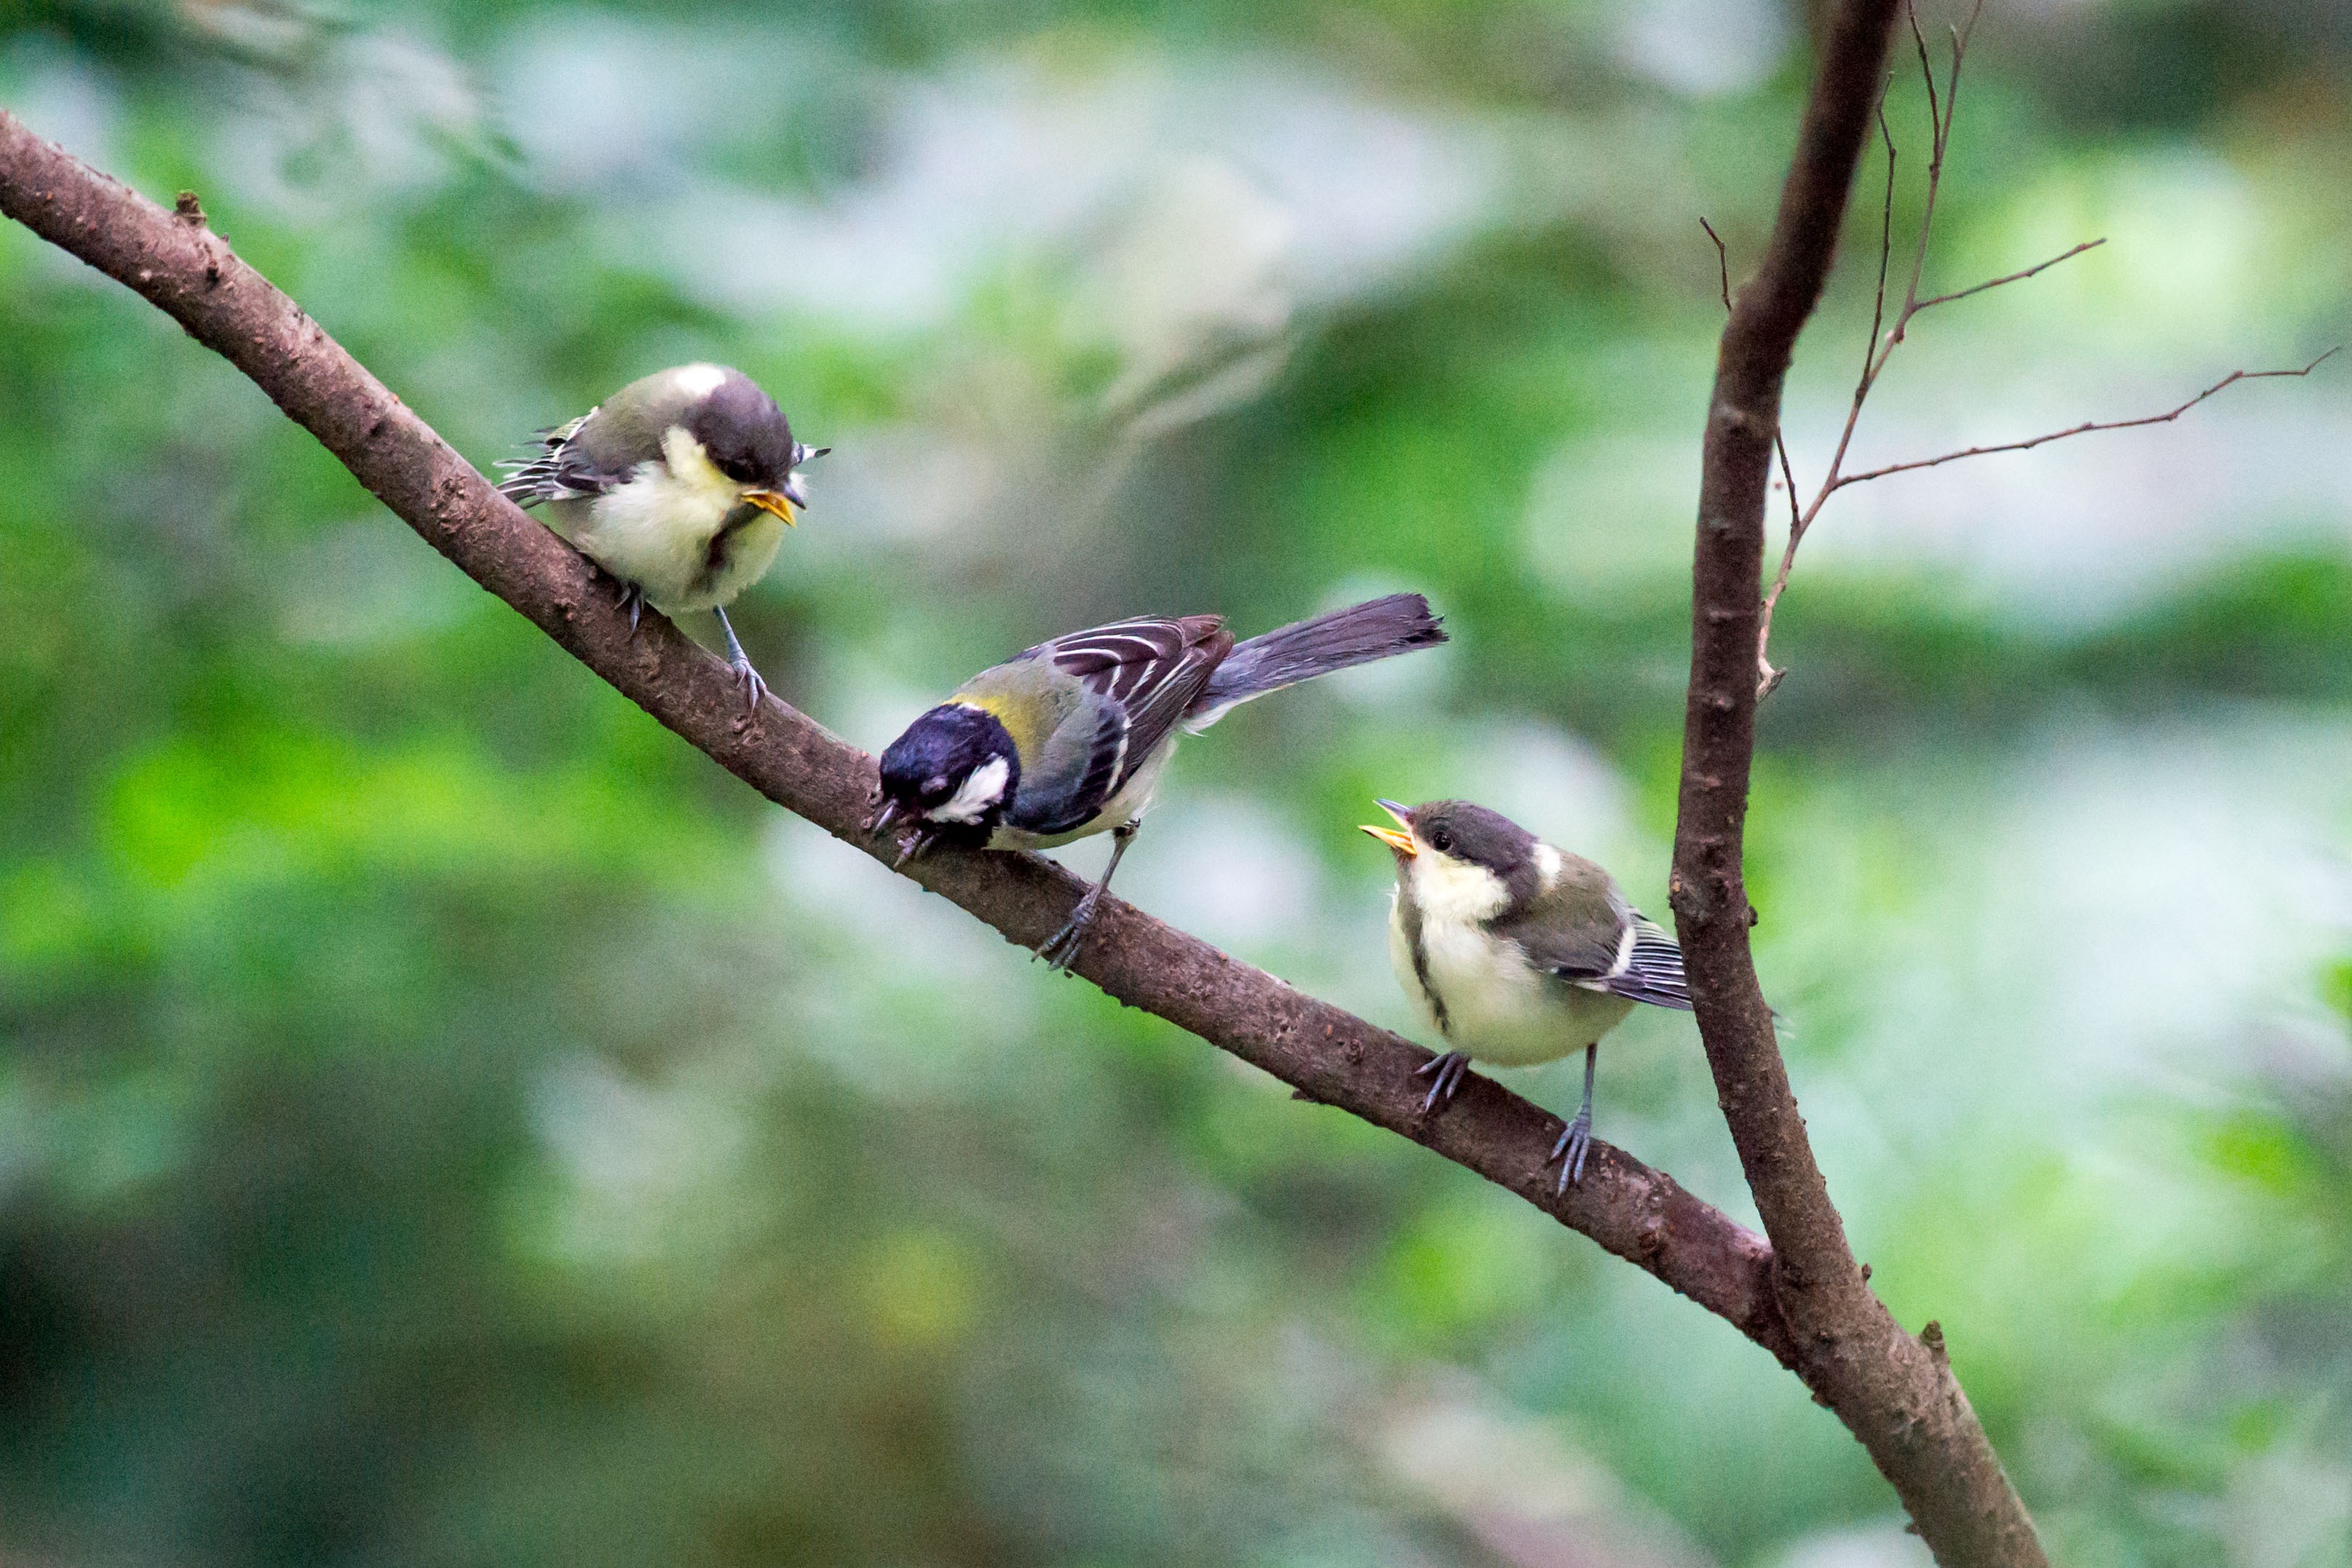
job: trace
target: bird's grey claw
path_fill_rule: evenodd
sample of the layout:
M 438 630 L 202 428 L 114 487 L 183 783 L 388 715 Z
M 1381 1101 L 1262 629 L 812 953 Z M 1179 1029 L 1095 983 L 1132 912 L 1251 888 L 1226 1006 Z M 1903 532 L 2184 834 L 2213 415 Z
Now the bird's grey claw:
M 1050 969 L 1067 972 L 1079 949 L 1081 931 L 1075 919 L 1063 926 L 1034 951 L 1033 961 L 1043 959 Z
M 901 868 L 911 859 L 919 858 L 929 848 L 932 840 L 930 833 L 919 828 L 898 840 L 899 852 L 893 863 L 893 870 Z
M 1079 903 L 1067 921 L 1034 951 L 1033 959 L 1044 959 L 1051 969 L 1068 972 L 1079 951 L 1083 937 L 1097 910 L 1098 900 L 1091 890 Z
M 1559 1162 L 1561 1168 L 1556 1193 L 1564 1194 L 1566 1187 L 1572 1183 L 1580 1184 L 1591 1140 L 1590 1115 L 1582 1110 L 1564 1130 L 1546 1163 Z
M 756 713 L 770 691 L 763 679 L 747 660 L 734 665 L 735 679 L 746 693 L 746 713 Z
M 1448 1052 L 1433 1058 L 1415 1070 L 1415 1077 L 1433 1077 L 1434 1081 L 1421 1109 L 1424 1116 L 1441 1104 L 1450 1104 L 1466 1073 L 1470 1059 L 1465 1053 Z
M 646 603 L 642 588 L 635 584 L 624 582 L 620 584 L 619 606 L 628 611 L 630 630 L 633 635 L 637 631 Z

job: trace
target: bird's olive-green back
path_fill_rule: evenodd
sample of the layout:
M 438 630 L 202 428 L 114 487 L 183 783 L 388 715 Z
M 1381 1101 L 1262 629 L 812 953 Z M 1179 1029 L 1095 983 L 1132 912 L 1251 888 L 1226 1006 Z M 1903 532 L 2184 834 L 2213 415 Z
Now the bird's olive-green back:
M 1560 871 L 1549 889 L 1534 889 L 1489 924 L 1492 934 L 1518 942 L 1536 964 L 1570 979 L 1604 975 L 1616 964 L 1629 918 L 1628 907 L 1609 873 L 1594 862 L 1562 851 Z
M 638 379 L 606 399 L 572 436 L 572 447 L 586 458 L 590 471 L 610 475 L 625 474 L 640 463 L 663 458 L 662 439 L 668 429 L 683 423 L 690 408 L 709 391 L 719 367 L 697 364 L 669 368 Z
M 1097 724 L 1082 681 L 1056 668 L 1049 658 L 1024 658 L 991 668 L 965 681 L 950 700 L 991 712 L 1011 735 L 1023 759 L 1024 781 L 1057 776 L 1093 745 Z

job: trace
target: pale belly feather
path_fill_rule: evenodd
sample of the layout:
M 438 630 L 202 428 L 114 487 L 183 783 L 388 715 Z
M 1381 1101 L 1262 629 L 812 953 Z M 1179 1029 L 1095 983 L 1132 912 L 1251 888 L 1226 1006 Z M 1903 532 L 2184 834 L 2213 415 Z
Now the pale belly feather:
M 777 553 L 785 528 L 781 521 L 763 510 L 729 535 L 715 570 L 710 558 L 710 542 L 741 503 L 740 488 L 718 472 L 688 441 L 684 450 L 672 441 L 669 463 L 641 463 L 632 483 L 593 499 L 549 502 L 543 513 L 559 532 L 614 577 L 641 587 L 648 603 L 667 616 L 723 606 L 766 572 Z
M 1422 933 L 1430 986 L 1422 984 L 1402 916 L 1392 910 L 1390 930 L 1391 958 L 1401 984 L 1432 1028 L 1440 1030 L 1448 1047 L 1496 1066 L 1525 1066 L 1552 1061 L 1595 1042 L 1630 1013 L 1633 1004 L 1625 999 L 1563 984 L 1527 965 L 1515 944 L 1495 941 L 1474 924 L 1426 921 Z M 1436 999 L 1444 1001 L 1444 1022 L 1439 1021 Z

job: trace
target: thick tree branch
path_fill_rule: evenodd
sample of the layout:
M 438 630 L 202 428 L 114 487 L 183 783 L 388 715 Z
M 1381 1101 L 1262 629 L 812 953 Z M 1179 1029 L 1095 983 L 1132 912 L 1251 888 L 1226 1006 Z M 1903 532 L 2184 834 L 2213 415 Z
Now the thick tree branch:
M 188 195 L 170 213 L 46 142 L 0 110 L 0 211 L 139 293 L 243 371 L 425 540 L 664 724 L 765 795 L 887 864 L 886 851 L 862 831 L 877 795 L 874 760 L 772 697 L 748 721 L 728 668 L 656 615 L 634 637 L 609 589 L 577 553 L 520 512 L 289 300 L 236 257 Z M 1771 1253 L 1764 1240 L 1630 1155 L 1597 1142 L 1583 1182 L 1557 1195 L 1546 1159 L 1562 1121 L 1491 1081 L 1472 1076 L 1448 1110 L 1425 1119 L 1413 1073 L 1429 1053 L 1108 898 L 1080 956 L 1078 971 L 1115 998 L 1170 1020 L 1289 1084 L 1302 1098 L 1339 1108 L 1422 1144 L 1520 1196 L 1719 1315 L 1788 1365 L 1796 1355 L 1770 1289 Z M 908 873 L 1026 948 L 1060 927 L 1085 884 L 1038 857 L 938 850 Z
M 1901 1330 L 1869 1288 L 1812 1154 L 1753 965 L 1741 859 L 1756 713 L 1766 507 L 1783 384 L 1795 342 L 1822 291 L 1879 92 L 1900 0 L 1838 0 L 1821 35 L 1816 75 L 1770 240 L 1758 274 L 1736 295 L 1720 349 L 1706 434 L 1694 568 L 1694 644 L 1671 894 L 1702 1035 L 1721 1105 L 1775 1254 L 1774 1288 L 1798 1351 L 1798 1372 L 1866 1447 L 1941 1563 L 2043 1564 L 2030 1521 L 1944 1357 L 1939 1330 L 1916 1340 Z

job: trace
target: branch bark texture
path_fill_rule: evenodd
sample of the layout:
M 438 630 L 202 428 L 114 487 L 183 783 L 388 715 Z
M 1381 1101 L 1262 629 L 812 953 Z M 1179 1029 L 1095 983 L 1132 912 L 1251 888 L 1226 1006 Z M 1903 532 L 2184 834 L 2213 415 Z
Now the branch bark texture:
M 748 720 L 728 667 L 655 615 L 634 636 L 611 591 L 583 558 L 523 513 L 208 226 L 193 196 L 167 211 L 37 137 L 0 110 L 0 211 L 140 294 L 247 374 L 425 541 L 657 720 L 768 797 L 887 865 L 896 847 L 876 843 L 863 830 L 878 795 L 875 761 L 772 696 Z M 1338 1108 L 1406 1137 L 1509 1190 L 1725 1319 L 1787 1365 L 1796 1354 L 1773 1294 L 1769 1244 L 1657 1170 L 1596 1141 L 1583 1183 L 1558 1195 L 1545 1161 L 1563 1122 L 1490 1080 L 1470 1077 L 1450 1110 L 1424 1118 L 1414 1072 L 1429 1053 L 1110 898 L 1090 929 L 1077 971 L 1118 1000 L 1160 1016 L 1289 1084 L 1301 1098 Z M 905 872 L 1028 949 L 1062 925 L 1085 884 L 1043 858 L 939 848 Z
M 1901 1497 L 1917 1530 L 1946 1567 L 2046 1563 L 2027 1514 L 1948 1363 L 1936 1325 L 1915 1340 L 1885 1310 L 1854 1257 L 1807 1137 L 1753 963 L 1741 860 L 1755 729 L 1766 506 L 1784 381 L 1796 341 L 1826 283 L 1857 165 L 1882 88 L 1899 0 L 1837 0 L 1821 26 L 1815 78 L 1769 242 L 1757 274 L 1737 293 L 1721 342 L 1705 438 L 1694 569 L 1694 640 L 1671 896 L 1699 1025 L 1719 1100 L 1774 1253 L 1772 1287 L 1796 1348 L 1795 1371 L 1850 1428 Z

